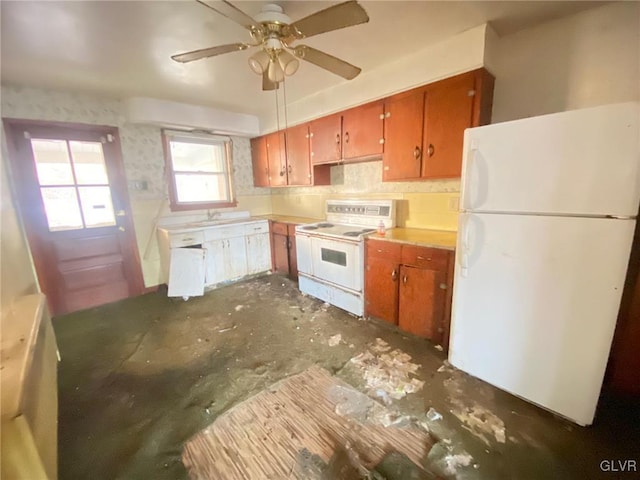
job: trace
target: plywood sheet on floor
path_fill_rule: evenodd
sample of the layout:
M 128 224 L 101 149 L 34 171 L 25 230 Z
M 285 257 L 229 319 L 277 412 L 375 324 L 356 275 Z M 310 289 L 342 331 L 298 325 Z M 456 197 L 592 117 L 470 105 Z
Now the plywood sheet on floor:
M 362 395 L 321 368 L 313 367 L 301 373 L 284 380 L 243 402 L 218 417 L 214 423 L 190 439 L 184 449 L 183 460 L 192 479 L 307 479 L 300 465 L 301 454 L 309 453 L 329 463 L 336 452 L 350 446 L 356 448 L 364 464 L 371 468 L 379 463 L 388 453 L 396 451 L 405 455 L 418 466 L 423 463 L 433 443 L 427 432 L 409 425 L 404 428 L 386 427 L 377 421 L 364 418 L 361 414 L 344 416 L 336 413 L 336 389 L 356 395 Z M 384 418 L 385 408 L 365 397 L 365 401 L 372 402 L 376 419 Z

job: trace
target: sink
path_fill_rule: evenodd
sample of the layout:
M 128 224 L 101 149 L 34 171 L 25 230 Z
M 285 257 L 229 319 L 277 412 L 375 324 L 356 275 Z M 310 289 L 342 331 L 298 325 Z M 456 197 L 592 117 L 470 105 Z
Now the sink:
M 252 220 L 251 218 L 235 218 L 231 219 L 209 220 L 204 220 L 190 223 L 182 225 L 185 227 L 201 227 L 223 225 L 237 223 L 244 223 L 248 222 Z

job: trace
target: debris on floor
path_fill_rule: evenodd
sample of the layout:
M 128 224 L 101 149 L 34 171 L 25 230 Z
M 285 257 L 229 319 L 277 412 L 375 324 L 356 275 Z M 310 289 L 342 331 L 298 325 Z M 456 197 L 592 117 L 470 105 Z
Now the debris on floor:
M 437 421 L 442 419 L 443 418 L 441 414 L 431 407 L 427 412 L 426 416 L 429 421 Z
M 484 441 L 488 446 L 493 438 L 499 443 L 506 443 L 506 432 L 504 422 L 490 410 L 484 407 L 467 395 L 464 394 L 461 383 L 463 381 L 460 375 L 454 375 L 453 377 L 445 380 L 444 384 L 449 393 L 449 400 L 452 406 L 451 412 L 462 422 L 464 427 L 476 436 Z
M 336 346 L 340 343 L 342 339 L 341 334 L 337 334 L 332 336 L 331 336 L 328 341 L 328 345 L 331 347 Z
M 444 457 L 445 462 L 445 466 L 444 470 L 446 474 L 452 475 L 456 475 L 457 471 L 460 466 L 469 466 L 473 460 L 472 456 L 468 454 L 456 454 L 454 455 L 448 455 Z
M 228 480 L 250 478 L 272 478 L 334 480 L 340 479 L 375 478 L 385 480 L 385 477 L 366 476 L 392 451 L 398 452 L 417 466 L 426 459 L 434 442 L 428 433 L 411 425 L 406 428 L 385 427 L 379 424 L 356 421 L 357 416 L 369 415 L 359 407 L 369 405 L 370 411 L 385 412 L 386 408 L 360 393 L 325 370 L 315 366 L 275 384 L 218 416 L 213 424 L 198 433 L 185 444 L 182 459 L 192 479 L 224 478 Z M 313 476 L 309 472 L 346 471 L 347 477 L 332 473 L 328 476 Z M 347 405 L 333 402 L 335 398 L 346 399 Z M 345 416 L 337 414 L 336 410 L 353 415 Z
M 236 305 L 235 307 L 235 311 L 237 312 L 241 311 L 244 307 L 244 305 Z
M 351 363 L 360 370 L 365 380 L 369 395 L 383 400 L 385 404 L 389 404 L 394 400 L 398 400 L 404 397 L 409 393 L 417 392 L 423 387 L 424 382 L 412 377 L 421 366 L 410 362 L 411 356 L 401 350 L 397 349 L 391 351 L 391 347 L 379 337 L 375 342 L 364 352 L 350 359 Z

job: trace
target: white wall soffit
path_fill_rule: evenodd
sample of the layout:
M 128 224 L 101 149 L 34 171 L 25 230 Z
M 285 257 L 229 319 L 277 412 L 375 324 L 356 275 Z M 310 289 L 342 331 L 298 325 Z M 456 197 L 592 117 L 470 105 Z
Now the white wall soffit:
M 353 80 L 344 82 L 334 87 L 291 103 L 287 105 L 287 124 L 292 125 L 358 105 L 402 91 L 483 66 L 485 57 L 485 45 L 487 24 L 482 24 L 441 42 L 402 57 L 397 60 L 370 71 L 364 71 Z M 275 108 L 260 115 L 261 133 L 266 133 L 277 129 Z M 280 127 L 283 128 L 281 111 Z
M 156 125 L 170 128 L 207 130 L 215 133 L 251 137 L 259 135 L 259 121 L 257 116 L 230 112 L 214 108 L 141 97 L 133 97 L 124 101 L 125 109 L 128 122 L 138 124 Z

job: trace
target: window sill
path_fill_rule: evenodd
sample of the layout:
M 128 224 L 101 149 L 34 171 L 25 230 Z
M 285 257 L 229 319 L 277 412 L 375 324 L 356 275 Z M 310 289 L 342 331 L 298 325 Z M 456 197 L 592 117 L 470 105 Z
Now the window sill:
M 170 203 L 170 208 L 171 212 L 180 211 L 201 210 L 223 208 L 232 208 L 237 206 L 237 201 L 235 200 L 231 202 L 212 202 L 174 203 Z

